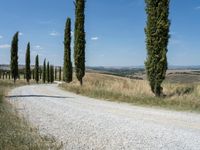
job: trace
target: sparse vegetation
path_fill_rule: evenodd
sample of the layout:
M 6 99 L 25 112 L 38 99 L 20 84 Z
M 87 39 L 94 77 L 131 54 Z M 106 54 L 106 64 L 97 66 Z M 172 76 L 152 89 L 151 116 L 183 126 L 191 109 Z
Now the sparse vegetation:
M 55 150 L 57 149 L 61 149 L 62 144 L 57 144 L 55 139 L 52 137 L 43 136 L 39 135 L 39 134 L 36 128 L 29 126 L 31 125 L 24 120 L 24 119 L 20 118 L 16 111 L 15 110 L 10 103 L 4 100 L 4 96 L 6 93 L 10 88 L 26 84 L 25 80 L 21 80 L 16 83 L 16 85 L 14 85 L 12 81 L 8 80 L 0 80 L 0 138 L 0 149 L 5 150 L 25 150 L 29 149 L 36 150 L 47 150 L 51 149 Z
M 95 98 L 98 98 L 113 101 L 126 102 L 140 105 L 157 106 L 181 110 L 193 110 L 200 111 L 200 85 L 197 83 L 188 84 L 174 83 L 165 82 L 163 85 L 163 91 L 166 95 L 165 98 L 154 97 L 149 86 L 148 85 L 148 81 L 144 80 L 136 80 L 120 77 L 109 75 L 94 73 L 87 73 L 84 82 L 85 82 L 84 86 L 80 87 L 77 79 L 70 84 L 65 84 L 59 85 L 63 88 L 69 91 L 79 94 Z

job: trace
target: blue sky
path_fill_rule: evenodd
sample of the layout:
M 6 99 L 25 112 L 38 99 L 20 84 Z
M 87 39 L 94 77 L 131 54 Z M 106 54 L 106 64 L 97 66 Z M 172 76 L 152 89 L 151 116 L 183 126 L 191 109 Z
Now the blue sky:
M 144 0 L 87 0 L 86 7 L 86 36 L 87 40 L 86 51 L 86 65 L 91 66 L 134 66 L 143 65 L 146 58 L 145 37 L 144 30 L 146 19 Z M 41 64 L 46 57 L 52 64 L 59 65 L 63 65 L 63 38 L 65 22 L 68 16 L 72 18 L 72 23 L 74 23 L 74 7 L 73 0 L 1 0 L 0 11 L 0 16 L 1 20 L 0 27 L 0 64 L 8 64 L 10 60 L 10 46 L 12 37 L 16 31 L 20 31 L 19 44 L 19 60 L 20 64 L 24 64 L 24 57 L 27 43 L 31 41 L 31 50 L 32 64 L 34 64 L 34 56 L 39 53 Z M 200 65 L 200 0 L 171 0 L 170 8 L 171 30 L 170 28 L 171 37 L 169 45 L 168 60 L 170 65 Z

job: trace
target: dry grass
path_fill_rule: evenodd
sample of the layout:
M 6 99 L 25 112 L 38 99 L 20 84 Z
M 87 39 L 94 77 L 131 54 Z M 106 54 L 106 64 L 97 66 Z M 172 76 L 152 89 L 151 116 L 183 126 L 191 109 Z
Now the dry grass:
M 79 84 L 76 80 L 69 84 L 65 84 L 59 85 L 63 88 L 69 91 L 91 97 L 114 101 L 133 103 L 135 104 L 153 106 L 158 106 L 167 108 L 171 108 L 181 110 L 191 110 L 200 111 L 200 85 L 196 84 L 165 83 L 163 84 L 164 88 L 164 92 L 167 96 L 164 98 L 158 98 L 154 97 L 146 80 L 135 80 L 109 75 L 100 74 L 96 73 L 87 73 L 84 79 L 84 84 L 81 88 Z
M 11 104 L 4 100 L 4 96 L 9 89 L 17 86 L 24 85 L 27 83 L 23 80 L 17 81 L 16 85 L 13 84 L 13 81 L 7 80 L 0 80 L 0 149 L 5 150 L 29 150 L 27 149 L 34 150 L 46 150 L 53 149 L 53 150 L 62 148 L 60 147 L 62 146 L 57 144 L 54 138 L 39 135 L 39 134 L 36 128 L 31 127 L 24 119 L 20 118 L 15 110 L 12 106 Z

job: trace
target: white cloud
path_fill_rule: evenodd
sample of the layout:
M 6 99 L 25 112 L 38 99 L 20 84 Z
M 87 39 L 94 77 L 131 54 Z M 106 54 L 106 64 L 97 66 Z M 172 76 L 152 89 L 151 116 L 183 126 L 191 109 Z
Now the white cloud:
M 21 32 L 19 32 L 19 35 L 22 36 L 24 34 Z
M 4 45 L 0 45 L 1 50 L 2 49 L 6 49 L 12 47 L 8 44 L 2 44 Z
M 99 37 L 92 37 L 91 40 L 95 41 L 99 40 Z
M 38 50 L 42 50 L 43 49 L 40 45 L 36 45 L 35 47 L 34 45 L 34 49 Z
M 61 34 L 55 31 L 53 31 L 48 35 L 53 36 L 59 36 Z
M 3 39 L 3 37 L 4 36 L 0 35 L 0 39 Z

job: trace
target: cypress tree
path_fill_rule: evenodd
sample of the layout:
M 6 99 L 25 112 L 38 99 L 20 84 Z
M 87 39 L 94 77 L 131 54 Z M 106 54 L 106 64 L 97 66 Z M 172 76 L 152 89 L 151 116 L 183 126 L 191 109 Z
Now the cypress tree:
M 47 64 L 47 68 L 46 73 L 47 77 L 46 77 L 48 84 L 50 81 L 50 70 L 49 61 Z
M 61 75 L 62 71 L 61 67 L 59 67 L 59 81 L 61 81 Z
M 40 81 L 42 78 L 42 71 L 43 69 L 40 65 Z
M 54 81 L 54 66 L 51 65 L 50 68 L 50 82 L 53 83 Z
M 57 79 L 57 67 L 55 67 L 55 77 L 54 77 L 56 81 Z
M 85 31 L 84 27 L 85 21 L 85 13 L 84 15 L 85 7 L 85 0 L 76 0 L 75 5 L 75 15 L 76 19 L 75 20 L 75 31 L 74 50 L 74 56 L 75 66 L 76 76 L 82 86 L 83 83 L 83 78 L 85 75 L 85 46 L 86 42 L 85 37 Z
M 26 53 L 26 58 L 25 63 L 26 61 L 25 68 L 25 76 L 28 83 L 29 83 L 29 81 L 31 78 L 31 73 L 30 60 L 30 43 L 28 43 Z
M 146 44 L 148 57 L 145 63 L 146 69 L 147 74 L 151 89 L 154 94 L 159 97 L 163 94 L 163 89 L 161 86 L 162 83 L 165 78 L 166 72 L 168 67 L 167 60 L 167 53 L 168 49 L 167 49 L 169 37 L 169 32 L 170 22 L 168 18 L 169 14 L 169 6 L 170 0 L 145 0 L 146 4 L 147 21 L 147 25 L 145 29 L 146 37 Z
M 35 80 L 38 84 L 39 80 L 39 56 L 37 55 L 35 59 Z
M 63 74 L 63 80 L 68 83 L 70 83 L 72 80 L 72 69 L 71 54 L 71 19 L 69 18 L 67 18 L 65 29 L 64 42 L 64 59 Z
M 46 60 L 45 58 L 43 65 L 43 69 L 42 73 L 43 71 L 42 78 L 44 84 L 46 81 Z
M 35 69 L 33 69 L 32 72 L 32 79 L 35 80 Z
M 18 36 L 19 32 L 16 32 L 16 33 L 13 38 L 11 45 L 11 56 L 10 67 L 13 80 L 14 78 L 14 83 L 15 83 L 17 78 L 19 77 L 18 66 Z
M 10 76 L 10 70 L 9 73 L 9 81 L 10 79 L 11 74 Z

